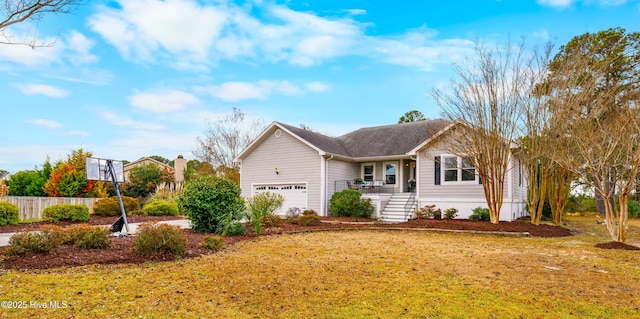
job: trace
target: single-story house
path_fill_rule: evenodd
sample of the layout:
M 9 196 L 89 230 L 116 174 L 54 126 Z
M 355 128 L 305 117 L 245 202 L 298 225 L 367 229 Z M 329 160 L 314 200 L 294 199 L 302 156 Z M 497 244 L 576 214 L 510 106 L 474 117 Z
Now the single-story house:
M 182 155 L 178 155 L 174 162 L 174 167 L 149 157 L 144 157 L 132 162 L 123 165 L 125 181 L 129 179 L 130 170 L 137 166 L 147 164 L 154 164 L 173 175 L 176 182 L 179 183 L 184 181 L 184 171 L 186 168 L 186 161 Z
M 329 216 L 329 202 L 333 193 L 348 188 L 357 188 L 367 197 L 371 199 L 375 207 L 375 216 L 385 221 L 405 221 L 412 216 L 415 209 L 427 205 L 435 205 L 440 209 L 455 208 L 459 209 L 458 218 L 465 218 L 472 214 L 472 209 L 476 207 L 487 207 L 481 181 L 464 159 L 446 152 L 446 140 L 454 135 L 448 134 L 456 124 L 439 119 L 363 128 L 338 137 L 332 137 L 278 122 L 272 123 L 257 139 L 238 155 L 236 161 L 240 163 L 242 196 L 249 197 L 261 192 L 267 191 L 284 194 L 285 202 L 279 214 L 285 215 L 289 208 L 312 209 L 322 216 Z M 525 216 L 526 183 L 517 157 L 513 154 L 506 179 L 503 205 L 500 214 L 500 220 L 510 221 Z

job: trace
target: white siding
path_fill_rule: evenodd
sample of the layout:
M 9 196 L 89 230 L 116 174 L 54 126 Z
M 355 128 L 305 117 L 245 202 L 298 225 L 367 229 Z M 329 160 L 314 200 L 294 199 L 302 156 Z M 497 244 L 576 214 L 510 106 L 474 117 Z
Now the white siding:
M 279 138 L 273 132 L 249 154 L 241 162 L 241 183 L 242 195 L 246 197 L 252 196 L 252 186 L 258 184 L 276 184 L 307 183 L 308 201 L 308 207 L 320 213 L 321 205 L 321 158 L 317 151 L 282 130 Z M 278 167 L 279 174 L 274 173 Z
M 472 213 L 472 209 L 478 207 L 487 207 L 484 191 L 482 185 L 478 183 L 444 183 L 441 176 L 441 181 L 440 185 L 435 185 L 435 162 L 434 157 L 449 153 L 442 148 L 436 145 L 419 152 L 417 158 L 418 164 L 418 192 L 417 196 L 420 207 L 434 204 L 440 209 L 454 208 L 459 209 L 458 218 L 468 218 Z M 519 185 L 517 164 L 512 162 L 508 171 L 505 186 L 505 196 L 502 208 L 500 214 L 500 220 L 507 221 L 511 221 L 524 215 L 524 201 L 526 197 L 526 182 L 523 176 L 523 181 L 522 186 Z

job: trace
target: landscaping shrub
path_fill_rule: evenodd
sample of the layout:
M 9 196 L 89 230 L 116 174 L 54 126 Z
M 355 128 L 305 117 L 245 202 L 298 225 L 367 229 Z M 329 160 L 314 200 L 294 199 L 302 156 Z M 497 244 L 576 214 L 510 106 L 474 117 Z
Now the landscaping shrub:
M 212 176 L 201 176 L 184 184 L 183 192 L 178 196 L 178 206 L 181 212 L 185 214 L 191 221 L 193 230 L 197 232 L 208 232 L 222 234 L 229 214 L 233 217 L 244 211 L 244 202 L 240 194 L 241 192 L 239 186 L 229 179 L 224 177 Z
M 79 221 L 89 221 L 89 209 L 86 205 L 80 204 L 57 204 L 44 208 L 42 217 L 44 221 L 52 222 L 65 221 L 70 221 L 74 222 Z
M 145 215 L 154 216 L 176 216 L 180 213 L 177 205 L 175 202 L 163 200 L 154 200 L 143 206 L 143 210 L 145 213 Z
M 200 242 L 200 246 L 211 250 L 215 252 L 219 251 L 226 248 L 226 245 L 223 240 L 222 237 L 215 235 L 211 235 L 213 236 L 207 236 L 201 244 Z
M 315 226 L 320 224 L 321 222 L 320 218 L 316 212 L 312 210 L 304 210 L 303 215 L 295 218 L 290 219 L 290 223 L 299 225 L 304 226 Z
M 281 222 L 278 216 L 274 215 L 275 211 L 281 208 L 285 200 L 283 195 L 269 192 L 263 192 L 255 195 L 251 198 L 246 199 L 247 209 L 245 216 L 254 230 L 256 235 L 260 235 L 263 225 L 272 226 L 276 226 Z
M 287 219 L 298 217 L 302 214 L 302 211 L 297 207 L 290 207 L 287 211 L 285 215 Z
M 454 219 L 457 215 L 458 211 L 458 209 L 454 208 L 449 208 L 444 211 L 444 215 L 445 219 L 450 220 Z
M 109 243 L 110 237 L 109 238 L 110 233 L 109 229 L 105 227 L 85 225 L 81 225 L 70 227 L 68 231 L 71 232 L 71 237 L 76 246 L 82 249 L 97 249 L 106 247 Z
M 227 230 L 223 233 L 223 235 L 228 236 L 241 236 L 245 235 L 247 231 L 245 225 L 240 222 L 241 221 L 234 220 L 228 224 L 225 229 Z
M 137 209 L 139 210 L 135 210 L 128 212 L 127 213 L 128 216 L 145 216 L 147 215 L 145 211 L 141 209 Z
M 17 225 L 19 221 L 19 207 L 12 203 L 5 201 L 0 201 L 0 226 L 11 225 Z
M 331 216 L 361 217 L 370 218 L 374 209 L 370 199 L 362 199 L 360 191 L 353 189 L 346 189 L 333 194 L 330 200 Z
M 442 213 L 440 208 L 437 208 L 435 204 L 431 205 L 426 205 L 422 208 L 418 210 L 417 215 L 418 219 L 427 219 L 431 218 L 436 219 L 441 219 L 441 215 Z
M 489 221 L 490 219 L 490 213 L 488 208 L 477 207 L 473 209 L 472 210 L 473 213 L 469 217 L 470 220 L 483 221 Z
M 44 228 L 43 230 L 37 232 L 33 231 L 29 232 L 29 231 L 18 232 L 9 239 L 9 246 L 4 253 L 11 256 L 22 256 L 28 254 L 48 253 L 53 249 L 61 244 L 60 239 L 57 234 Z
M 106 198 L 102 198 L 97 201 L 94 206 L 94 214 L 101 216 L 120 216 L 121 212 L 117 196 L 113 196 Z M 121 196 L 124 208 L 127 214 L 138 209 L 139 207 L 139 203 L 137 199 L 132 197 L 125 196 Z
M 138 226 L 138 233 L 135 242 L 136 249 L 144 256 L 153 256 L 161 254 L 172 254 L 176 256 L 182 256 L 186 250 L 187 242 L 186 236 L 182 232 L 179 226 L 169 225 L 170 224 L 143 223 Z

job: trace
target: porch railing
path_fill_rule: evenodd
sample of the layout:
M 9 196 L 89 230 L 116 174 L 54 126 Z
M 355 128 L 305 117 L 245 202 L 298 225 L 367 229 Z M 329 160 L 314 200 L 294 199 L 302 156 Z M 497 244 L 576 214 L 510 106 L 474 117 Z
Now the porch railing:
M 383 180 L 367 181 L 360 183 L 356 183 L 351 180 L 338 180 L 334 182 L 335 190 L 336 192 L 341 191 L 345 189 L 354 189 L 358 190 L 363 194 L 393 194 L 396 190 L 395 185 L 391 184 L 385 184 Z
M 410 219 L 412 214 L 411 209 L 415 203 L 416 192 L 411 192 L 410 196 L 407 200 L 404 207 L 405 215 L 405 220 L 409 220 Z

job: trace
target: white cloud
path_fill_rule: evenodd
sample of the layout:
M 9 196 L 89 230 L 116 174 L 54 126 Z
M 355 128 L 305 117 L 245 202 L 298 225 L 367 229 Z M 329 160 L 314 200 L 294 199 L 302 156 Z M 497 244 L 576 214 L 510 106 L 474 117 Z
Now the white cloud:
M 54 98 L 61 98 L 66 96 L 70 93 L 68 91 L 58 88 L 54 86 L 39 84 L 16 84 L 16 86 L 23 94 L 30 95 L 35 95 L 39 94 Z
M 346 12 L 352 15 L 365 15 L 367 14 L 367 10 L 363 9 L 347 9 Z
M 129 102 L 133 107 L 144 110 L 156 113 L 179 111 L 190 105 L 200 104 L 202 102 L 192 94 L 176 90 L 169 90 L 167 91 L 155 91 L 139 93 L 135 95 L 128 97 Z
M 306 83 L 303 88 L 288 81 L 284 80 L 280 81 L 266 80 L 261 80 L 254 83 L 248 82 L 226 82 L 219 85 L 202 86 L 196 87 L 196 91 L 208 94 L 215 97 L 228 102 L 233 102 L 252 99 L 259 99 L 263 100 L 276 93 L 291 96 L 304 94 L 308 92 L 316 93 L 325 91 L 329 89 L 331 85 L 318 81 Z
M 113 125 L 119 126 L 123 126 L 128 127 L 133 129 L 148 130 L 154 131 L 163 130 L 165 127 L 161 125 L 157 124 L 143 122 L 139 121 L 135 121 L 131 119 L 112 112 L 106 111 L 101 111 L 100 114 L 103 118 Z
M 49 128 L 59 128 L 63 126 L 61 123 L 52 120 L 42 119 L 31 119 L 33 120 L 28 120 L 25 122 L 37 125 L 42 126 Z
M 0 45 L 0 62 L 5 62 L 16 63 L 31 67 L 35 67 L 49 64 L 53 62 L 60 61 L 64 49 L 64 45 L 54 45 L 50 47 L 38 47 L 34 49 L 25 45 Z M 53 38 L 48 38 L 42 41 L 49 43 L 56 40 Z
M 560 8 L 570 7 L 573 3 L 577 1 L 578 0 L 537 0 L 537 3 L 544 6 L 548 6 Z
M 315 81 L 307 83 L 306 82 L 305 86 L 309 91 L 318 93 L 328 91 L 331 87 L 331 85 L 323 82 L 318 81 Z
M 92 30 L 100 34 L 109 42 L 116 47 L 124 57 L 136 61 L 151 63 L 157 62 L 154 56 L 159 55 L 163 60 L 167 60 L 175 66 L 181 66 L 206 63 L 212 42 L 218 37 L 227 17 L 223 11 L 213 6 L 204 6 L 194 1 L 182 0 L 169 0 L 165 1 L 151 0 L 141 1 L 119 1 L 120 10 L 102 6 L 98 13 L 89 18 L 89 24 Z
M 89 39 L 82 34 L 76 31 L 72 31 L 67 38 L 67 45 L 71 51 L 68 58 L 72 64 L 76 65 L 92 63 L 96 62 L 99 59 L 94 55 L 88 52 L 94 45 L 96 41 Z
M 81 136 L 86 137 L 90 136 L 90 133 L 83 131 L 69 131 L 65 134 L 72 136 Z

